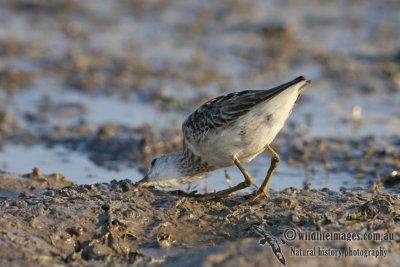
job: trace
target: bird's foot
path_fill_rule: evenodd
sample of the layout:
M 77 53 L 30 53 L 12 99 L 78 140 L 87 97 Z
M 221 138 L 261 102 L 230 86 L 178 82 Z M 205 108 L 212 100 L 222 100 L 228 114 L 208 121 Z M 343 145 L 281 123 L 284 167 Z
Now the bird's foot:
M 269 197 L 267 192 L 263 190 L 259 190 L 261 189 L 258 190 L 254 193 L 249 195 L 248 198 L 249 201 L 254 201 L 260 198 L 261 197 L 265 197 L 263 198 L 268 199 Z

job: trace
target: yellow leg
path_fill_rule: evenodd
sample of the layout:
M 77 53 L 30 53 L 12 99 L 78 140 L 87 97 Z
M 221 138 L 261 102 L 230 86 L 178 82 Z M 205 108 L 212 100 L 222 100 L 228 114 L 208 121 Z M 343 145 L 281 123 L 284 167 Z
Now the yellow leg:
M 280 158 L 278 154 L 274 151 L 270 145 L 266 145 L 265 147 L 269 152 L 272 156 L 271 161 L 271 163 L 266 176 L 262 184 L 258 190 L 252 197 L 251 199 L 254 200 L 261 196 L 264 196 L 268 198 L 267 191 L 268 184 L 273 173 L 277 167 L 279 162 L 280 162 Z
M 235 164 L 239 169 L 243 175 L 245 179 L 245 181 L 240 183 L 237 185 L 230 188 L 213 193 L 206 194 L 200 195 L 194 195 L 194 197 L 198 197 L 202 200 L 219 199 L 226 197 L 231 194 L 237 191 L 245 188 L 250 186 L 253 182 L 253 179 L 246 169 L 243 167 L 239 160 L 235 157 L 233 159 Z

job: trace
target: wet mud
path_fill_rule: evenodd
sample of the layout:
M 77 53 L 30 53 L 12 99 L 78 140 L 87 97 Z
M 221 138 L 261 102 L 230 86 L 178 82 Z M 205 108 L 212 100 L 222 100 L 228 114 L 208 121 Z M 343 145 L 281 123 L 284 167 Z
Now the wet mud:
M 393 233 L 393 240 L 383 241 L 294 241 L 281 245 L 288 263 L 301 266 L 318 265 L 337 266 L 338 259 L 347 266 L 375 266 L 378 262 L 386 266 L 394 266 L 399 263 L 400 235 L 400 199 L 398 194 L 386 193 L 374 189 L 352 190 L 343 188 L 339 193 L 328 189 L 321 190 L 289 188 L 280 192 L 270 191 L 270 198 L 249 202 L 245 196 L 235 196 L 219 201 L 202 201 L 155 189 L 139 189 L 129 180 L 116 181 L 106 184 L 56 186 L 67 182 L 57 177 L 34 174 L 12 178 L 24 182 L 9 184 L 9 174 L 2 173 L 0 179 L 0 186 L 9 190 L 2 190 L 0 196 L 0 255 L 1 265 L 56 265 L 60 264 L 109 266 L 122 265 L 205 266 L 229 266 L 238 265 L 251 266 L 280 265 L 270 248 L 257 244 L 260 238 L 252 227 L 259 226 L 279 238 L 285 229 L 292 228 L 299 232 L 303 231 L 358 232 Z M 291 257 L 289 244 L 299 248 L 318 246 L 326 248 L 343 248 L 350 245 L 354 248 L 367 249 L 385 248 L 389 251 L 386 257 L 375 258 L 365 257 Z

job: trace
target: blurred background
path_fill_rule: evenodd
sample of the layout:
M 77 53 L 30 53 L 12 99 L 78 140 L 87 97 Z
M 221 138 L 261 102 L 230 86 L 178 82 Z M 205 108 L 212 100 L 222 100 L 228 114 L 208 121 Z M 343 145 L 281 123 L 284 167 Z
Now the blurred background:
M 400 162 L 400 0 L 353 1 L 282 0 L 220 0 L 216 1 L 176 0 L 117 1 L 19 0 L 3 0 L 0 4 L 0 170 L 27 174 L 36 166 L 44 173 L 57 172 L 78 183 L 108 182 L 112 179 L 140 180 L 153 156 L 182 148 L 181 124 L 186 116 L 207 100 L 225 93 L 247 89 L 267 89 L 302 75 L 312 80 L 283 130 L 273 144 L 283 160 L 270 184 L 273 189 L 309 186 L 318 188 L 327 187 L 336 190 L 343 186 L 363 186 L 383 181 L 399 181 Z M 243 177 L 234 167 L 214 172 L 191 187 L 201 191 L 226 188 L 228 182 L 239 183 Z M 265 153 L 246 165 L 259 185 L 269 165 L 269 156 Z

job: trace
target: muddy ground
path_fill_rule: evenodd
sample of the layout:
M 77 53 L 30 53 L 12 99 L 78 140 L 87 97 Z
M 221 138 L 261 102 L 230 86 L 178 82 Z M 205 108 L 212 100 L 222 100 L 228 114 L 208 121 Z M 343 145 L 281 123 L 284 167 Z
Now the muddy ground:
M 399 0 L 326 1 L 310 0 L 283 1 L 197 0 L 146 1 L 6 0 L 0 2 L 0 265 L 85 266 L 155 265 L 174 266 L 280 266 L 269 245 L 258 245 L 260 238 L 255 229 L 264 229 L 276 239 L 289 266 L 400 266 L 400 46 Z M 282 160 L 272 179 L 272 188 L 287 188 L 280 190 L 270 190 L 270 198 L 248 203 L 242 192 L 225 200 L 202 202 L 175 192 L 136 188 L 134 182 L 141 179 L 153 156 L 182 149 L 181 123 L 197 106 L 218 95 L 245 89 L 266 89 L 298 76 L 305 75 L 312 83 L 300 99 L 286 125 L 273 144 Z M 307 231 L 373 233 L 390 234 L 388 240 L 308 241 L 281 239 L 288 227 L 300 232 Z M 320 257 L 291 254 L 316 247 L 341 251 L 345 249 L 388 252 L 384 256 Z M 223 174 L 216 172 L 207 177 L 207 184 L 193 185 L 200 192 L 227 187 Z M 262 155 L 249 164 L 257 185 L 264 174 L 269 157 Z M 230 168 L 229 173 L 234 183 L 241 177 Z
M 391 240 L 349 241 L 290 241 L 280 245 L 289 266 L 337 266 L 338 262 L 347 266 L 397 266 L 400 262 L 400 198 L 398 194 L 380 192 L 373 188 L 366 190 L 356 190 L 342 189 L 340 193 L 325 189 L 321 190 L 289 188 L 281 192 L 271 191 L 270 198 L 249 202 L 242 196 L 234 196 L 225 200 L 204 202 L 181 196 L 176 192 L 167 192 L 154 189 L 138 189 L 130 180 L 114 181 L 108 184 L 80 185 L 64 185 L 68 182 L 62 177 L 43 175 L 36 169 L 33 173 L 21 177 L 4 173 L 0 176 L 0 230 L 0 262 L 1 266 L 14 265 L 58 265 L 62 264 L 102 266 L 117 265 L 212 266 L 281 266 L 270 247 L 258 244 L 260 237 L 252 227 L 259 226 L 279 239 L 285 229 L 291 228 L 298 232 L 313 231 L 368 233 L 392 233 Z M 337 257 L 333 256 L 319 257 L 293 256 L 290 247 L 306 249 L 316 247 L 339 250 L 349 247 L 353 249 L 387 250 L 387 255 L 378 257 L 368 256 Z

